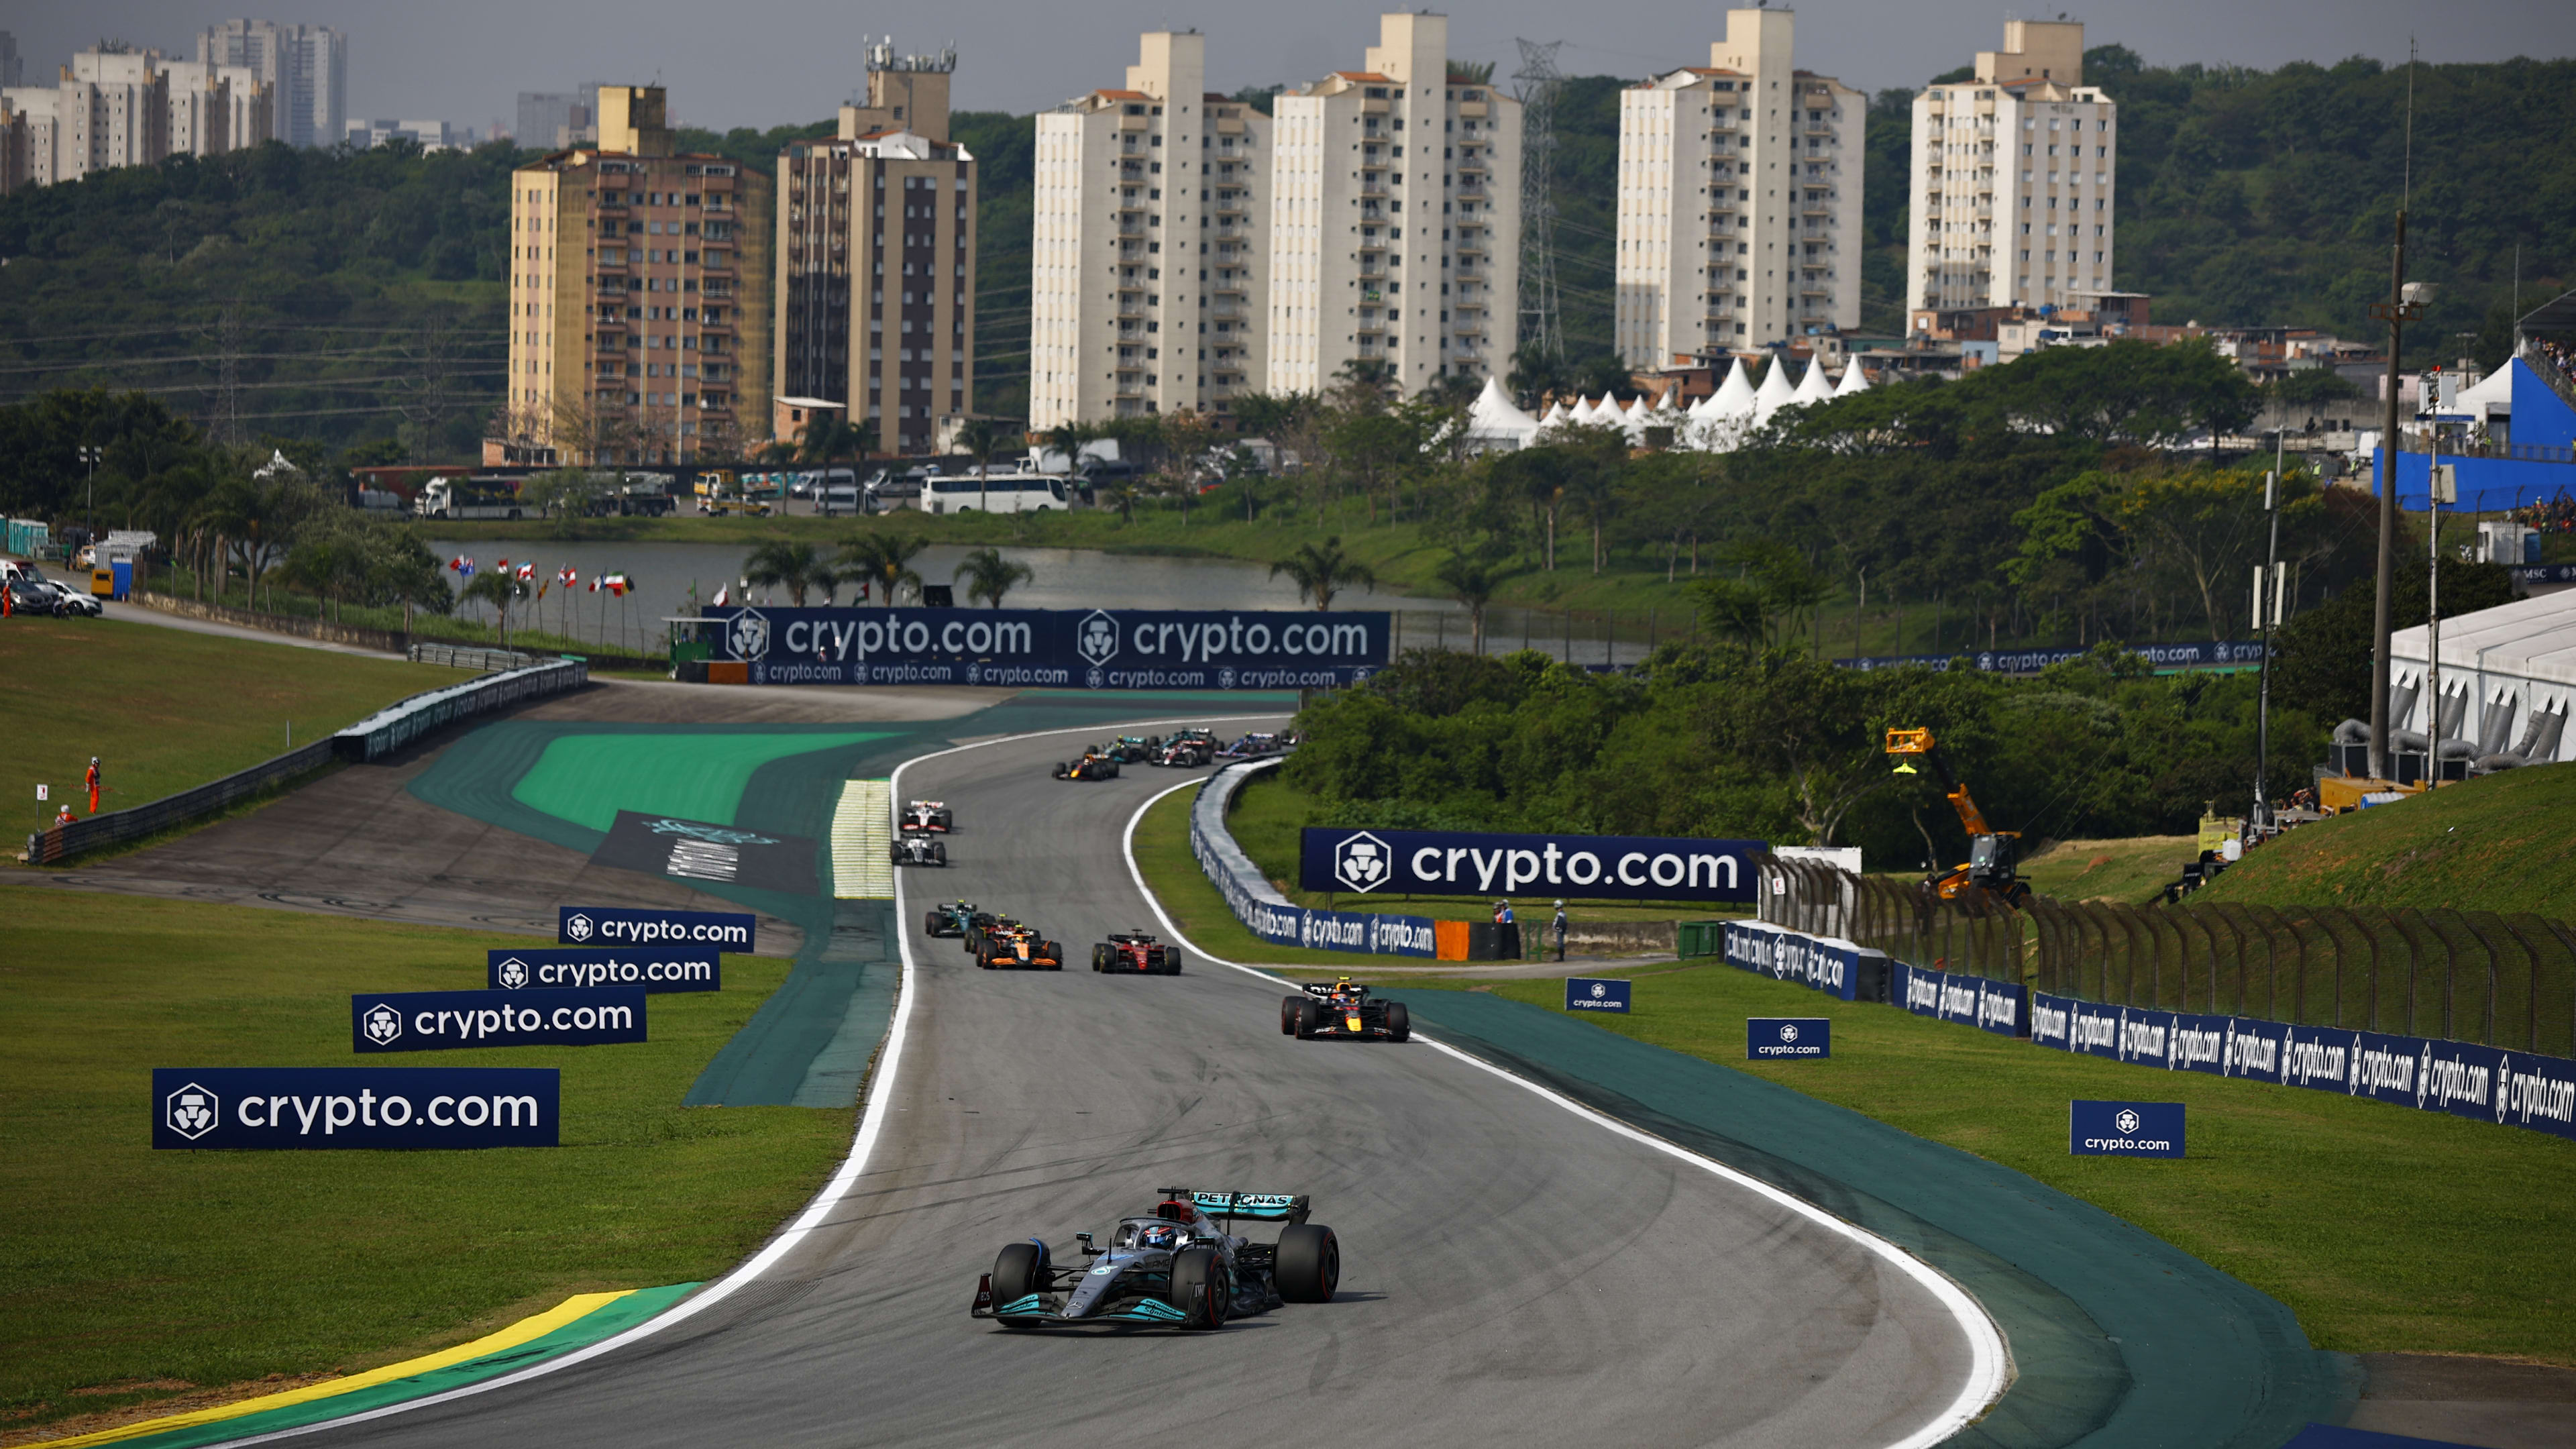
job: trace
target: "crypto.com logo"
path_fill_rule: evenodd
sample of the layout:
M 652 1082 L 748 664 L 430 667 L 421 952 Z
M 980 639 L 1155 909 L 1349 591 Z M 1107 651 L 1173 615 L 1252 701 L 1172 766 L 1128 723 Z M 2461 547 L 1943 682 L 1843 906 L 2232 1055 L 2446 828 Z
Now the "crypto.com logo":
M 2125 1135 L 2136 1134 L 2141 1124 L 2141 1117 L 2135 1110 L 2123 1109 L 2116 1114 L 2114 1121 L 2119 1131 Z
M 565 934 L 576 943 L 588 941 L 593 933 L 593 923 L 586 915 L 576 913 L 565 924 Z
M 174 1133 L 193 1141 L 214 1129 L 219 1123 L 220 1103 L 215 1093 L 191 1082 L 175 1091 L 165 1100 L 165 1123 Z
M 1784 1024 L 1779 1028 L 1778 1035 L 1780 1041 L 1784 1043 L 1793 1043 L 1799 1039 L 1800 1033 L 1798 1028 L 1793 1024 Z
M 1095 610 L 1082 620 L 1077 629 L 1076 651 L 1093 666 L 1104 665 L 1119 652 L 1116 623 L 1105 611 Z
M 1595 981 L 1590 988 L 1590 995 L 1595 999 L 1606 999 L 1606 983 Z
M 527 986 L 530 978 L 527 964 L 516 958 L 510 958 L 501 963 L 498 973 L 498 979 L 501 986 L 508 989 L 518 989 Z
M 729 622 L 726 631 L 728 645 L 737 660 L 748 661 L 764 657 L 769 647 L 770 629 L 765 616 L 755 610 L 745 609 Z
M 1333 850 L 1334 875 L 1343 885 L 1356 892 L 1366 893 L 1385 885 L 1391 877 L 1391 853 L 1383 841 L 1366 831 L 1338 841 Z
M 403 1030 L 400 1013 L 386 1004 L 378 1003 L 362 1016 L 362 1028 L 368 1039 L 380 1045 L 388 1044 L 399 1038 Z

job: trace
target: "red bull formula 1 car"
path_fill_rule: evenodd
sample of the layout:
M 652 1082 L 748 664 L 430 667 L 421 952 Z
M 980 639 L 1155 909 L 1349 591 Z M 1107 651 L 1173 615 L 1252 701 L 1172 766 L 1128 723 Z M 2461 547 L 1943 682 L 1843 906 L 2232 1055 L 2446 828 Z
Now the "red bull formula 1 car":
M 1305 983 L 1300 994 L 1282 998 L 1280 1031 L 1303 1040 L 1330 1039 L 1408 1041 L 1410 1036 L 1409 1011 L 1405 1004 L 1372 998 L 1367 987 L 1344 977 L 1330 983 Z
M 1094 945 L 1091 968 L 1098 973 L 1181 974 L 1181 958 L 1177 947 L 1159 943 L 1153 935 L 1138 930 L 1125 933 L 1113 933 L 1107 941 Z
M 971 935 L 968 944 L 982 969 L 1016 969 L 1061 971 L 1063 956 L 1061 946 L 1056 942 L 1042 939 L 1038 931 L 1003 917 L 993 925 Z
M 1231 1317 L 1259 1313 L 1292 1302 L 1327 1302 L 1336 1291 L 1340 1267 L 1338 1239 L 1330 1228 L 1310 1223 L 1308 1197 L 1166 1188 L 1150 1214 L 1120 1219 L 1108 1247 L 1096 1246 L 1090 1233 L 1076 1233 L 1080 1261 L 1059 1263 L 1044 1240 L 1033 1237 L 1006 1245 L 978 1284 L 969 1313 L 1014 1329 L 1099 1326 L 1217 1329 Z M 1276 1243 L 1259 1243 L 1230 1231 L 1235 1219 L 1284 1223 Z
M 1117 778 L 1121 769 L 1120 761 L 1104 747 L 1095 745 L 1086 748 L 1083 754 L 1073 761 L 1057 763 L 1053 768 L 1053 778 L 1068 780 L 1101 780 Z

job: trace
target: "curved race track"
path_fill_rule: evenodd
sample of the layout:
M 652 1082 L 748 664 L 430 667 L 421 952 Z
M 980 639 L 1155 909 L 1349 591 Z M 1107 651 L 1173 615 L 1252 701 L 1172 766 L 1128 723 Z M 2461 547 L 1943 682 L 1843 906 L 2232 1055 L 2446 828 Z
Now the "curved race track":
M 1141 803 L 1179 777 L 1150 769 L 1095 786 L 1052 783 L 1044 770 L 1072 735 L 971 746 L 909 766 L 900 790 L 954 805 L 953 868 L 906 877 L 915 997 L 881 1137 L 850 1190 L 754 1283 L 675 1327 L 557 1373 L 367 1422 L 323 1427 L 311 1442 L 406 1445 L 939 1444 L 1216 1440 L 1269 1444 L 1572 1443 L 1874 1446 L 1907 1441 L 1953 1405 L 1974 1372 L 1969 1334 L 1925 1285 L 1848 1235 L 1430 1047 L 1300 1043 L 1277 1033 L 1277 985 L 1193 960 L 1181 978 L 1102 978 L 1081 967 L 1104 932 L 1153 920 L 1122 859 L 1122 832 Z M 965 1316 L 973 1284 L 1004 1242 L 1035 1233 L 1060 1248 L 1172 1185 L 1310 1193 L 1347 1254 L 1340 1297 L 1236 1322 L 1218 1334 L 1015 1335 Z M 1061 940 L 1076 968 L 1060 974 L 981 973 L 955 943 L 920 936 L 922 906 L 944 892 L 1023 918 Z

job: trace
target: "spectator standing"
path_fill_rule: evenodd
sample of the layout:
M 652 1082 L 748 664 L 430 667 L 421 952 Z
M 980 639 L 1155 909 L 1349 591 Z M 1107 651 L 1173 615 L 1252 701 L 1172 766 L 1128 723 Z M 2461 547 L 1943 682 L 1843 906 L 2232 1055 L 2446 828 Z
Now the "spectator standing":
M 1568 927 L 1568 918 L 1563 900 L 1559 899 L 1555 903 L 1555 911 L 1552 922 L 1552 929 L 1554 934 L 1558 961 L 1562 962 L 1566 957 L 1566 942 Z
M 85 783 L 88 794 L 89 808 L 92 815 L 99 813 L 101 789 L 101 767 L 99 757 L 91 757 L 85 773 Z

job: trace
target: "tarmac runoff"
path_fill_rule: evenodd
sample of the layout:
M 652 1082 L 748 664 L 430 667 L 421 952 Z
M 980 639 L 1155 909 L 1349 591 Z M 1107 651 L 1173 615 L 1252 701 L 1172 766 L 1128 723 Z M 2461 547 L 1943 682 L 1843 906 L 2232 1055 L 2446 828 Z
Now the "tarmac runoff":
M 948 871 L 905 871 L 887 921 L 905 983 L 851 1161 L 812 1206 L 752 1261 L 639 1332 L 488 1386 L 310 1432 L 317 1443 L 464 1444 L 507 1438 L 578 1445 L 720 1440 L 763 1444 L 1093 1442 L 1256 1428 L 1265 1443 L 1346 1444 L 1355 1432 L 1433 1443 L 1566 1442 L 1891 1445 L 1935 1442 L 2000 1383 L 2001 1360 L 1955 1312 L 1937 1278 L 1774 1191 L 1717 1173 L 1429 1047 L 1334 1047 L 1277 1034 L 1277 982 L 1192 962 L 1178 979 L 978 971 L 956 944 L 919 933 L 929 897 L 963 895 L 1042 926 L 1080 961 L 1109 930 L 1152 924 L 1152 906 L 1121 862 L 1120 839 L 1140 804 L 1174 777 L 1150 770 L 1091 785 L 1050 781 L 1044 767 L 1094 725 L 1071 734 L 957 750 L 911 764 L 895 793 L 948 799 L 960 820 Z M 1289 1307 L 1208 1335 L 1018 1335 L 966 1318 L 967 1293 L 1001 1244 L 1037 1232 L 1069 1253 L 1073 1228 L 1098 1230 L 1171 1184 L 1308 1192 L 1346 1244 L 1343 1291 L 1332 1304 Z

